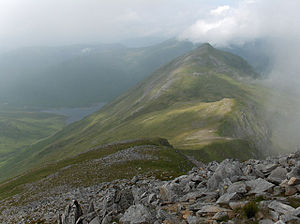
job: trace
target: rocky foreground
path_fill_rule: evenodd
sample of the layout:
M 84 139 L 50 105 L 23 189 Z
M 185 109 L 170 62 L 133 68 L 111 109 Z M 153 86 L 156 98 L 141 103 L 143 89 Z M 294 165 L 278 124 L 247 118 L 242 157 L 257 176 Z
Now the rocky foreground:
M 116 180 L 111 182 L 74 190 L 62 195 L 48 197 L 39 202 L 33 202 L 13 212 L 13 207 L 2 207 L 1 223 L 48 223 L 71 224 L 87 224 L 130 223 L 134 224 L 143 223 L 186 223 L 190 224 L 203 223 L 254 223 L 265 224 L 300 223 L 300 151 L 286 156 L 281 156 L 264 160 L 250 160 L 243 162 L 231 159 L 227 159 L 220 163 L 214 162 L 207 164 L 200 164 L 185 175 L 181 176 L 169 181 L 163 181 L 152 178 L 136 176 L 131 180 Z M 30 217 L 35 217 L 35 221 L 28 222 L 24 219 L 16 221 L 11 219 L 11 214 L 21 215 L 20 210 L 34 213 Z M 64 202 L 66 207 L 64 211 L 59 210 Z M 47 206 L 52 208 L 51 213 Z M 66 202 L 72 199 L 71 203 Z

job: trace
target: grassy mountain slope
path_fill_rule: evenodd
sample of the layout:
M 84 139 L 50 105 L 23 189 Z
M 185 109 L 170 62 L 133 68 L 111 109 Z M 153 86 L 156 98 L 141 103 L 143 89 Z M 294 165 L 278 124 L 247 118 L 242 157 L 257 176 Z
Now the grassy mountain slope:
M 51 114 L 43 113 L 34 111 L 30 111 L 22 110 L 14 108 L 1 108 L 0 111 L 0 167 L 4 166 L 9 158 L 13 157 L 17 152 L 23 148 L 27 147 L 37 141 L 41 139 L 49 136 L 53 134 L 59 130 L 64 126 L 64 117 Z
M 255 84 L 255 80 L 258 76 L 246 62 L 241 58 L 232 54 L 217 50 L 208 44 L 204 45 L 174 60 L 157 70 L 150 76 L 140 83 L 94 114 L 65 128 L 61 131 L 47 139 L 36 144 L 24 150 L 3 169 L 8 172 L 13 163 L 15 173 L 40 164 L 75 155 L 86 149 L 101 144 L 123 140 L 150 137 L 160 137 L 167 138 L 174 147 L 181 149 L 185 149 L 187 153 L 196 157 L 200 155 L 207 155 L 201 160 L 209 160 L 237 156 L 241 158 L 258 157 L 268 152 L 271 146 L 271 133 L 263 112 L 262 103 L 265 89 Z M 216 143 L 222 145 L 222 147 L 216 147 Z
M 44 193 L 59 186 L 77 187 L 82 186 L 90 186 L 111 180 L 129 178 L 141 174 L 145 176 L 153 176 L 160 179 L 166 179 L 181 175 L 188 170 L 192 168 L 192 164 L 180 153 L 169 145 L 168 140 L 157 138 L 151 139 L 143 139 L 127 141 L 102 146 L 88 150 L 76 156 L 32 170 L 18 177 L 1 184 L 0 185 L 0 200 L 14 195 L 20 193 L 26 193 L 18 202 L 18 206 L 33 198 L 30 192 L 34 192 L 36 197 L 40 191 Z M 36 182 L 35 184 L 31 185 L 32 182 Z

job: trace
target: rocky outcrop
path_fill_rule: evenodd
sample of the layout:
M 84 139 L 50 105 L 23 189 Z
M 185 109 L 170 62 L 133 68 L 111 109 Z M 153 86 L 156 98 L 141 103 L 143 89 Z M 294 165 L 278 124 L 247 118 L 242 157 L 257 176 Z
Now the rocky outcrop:
M 264 160 L 250 160 L 243 162 L 231 159 L 227 159 L 220 163 L 214 162 L 194 168 L 186 174 L 169 181 L 163 181 L 150 177 L 136 176 L 130 180 L 119 180 L 79 189 L 74 194 L 69 192 L 68 196 L 73 197 L 73 201 L 66 205 L 65 209 L 57 207 L 57 215 L 40 214 L 40 219 L 47 223 L 52 223 L 56 221 L 60 224 L 96 224 L 117 223 L 130 224 L 153 223 L 183 223 L 187 224 L 206 223 L 221 223 L 225 224 L 252 223 L 266 224 L 273 223 L 300 223 L 300 151 L 286 156 L 281 156 Z M 1 217 L 3 223 L 13 223 L 4 219 L 9 217 Z M 6 207 L 1 214 L 7 214 L 10 208 Z M 53 198 L 51 202 L 55 207 L 55 200 L 60 200 Z M 25 223 L 24 219 L 17 223 Z

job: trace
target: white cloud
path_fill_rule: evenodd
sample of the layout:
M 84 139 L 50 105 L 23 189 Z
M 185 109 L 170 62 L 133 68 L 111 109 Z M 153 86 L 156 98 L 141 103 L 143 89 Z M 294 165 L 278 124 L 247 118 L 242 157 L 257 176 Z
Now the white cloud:
M 235 7 L 221 6 L 211 9 L 208 14 L 200 17 L 196 22 L 185 29 L 179 37 L 182 39 L 188 39 L 195 42 L 210 42 L 215 45 L 222 46 L 234 43 L 242 44 L 248 41 L 264 38 L 264 39 L 281 40 L 289 38 L 293 40 L 300 39 L 300 31 L 298 27 L 300 26 L 300 16 L 298 10 L 300 7 L 300 1 L 295 1 L 289 0 L 285 1 L 277 0 L 241 0 Z
M 277 0 L 244 0 L 239 2 L 236 6 L 232 6 L 224 10 L 223 6 L 213 8 L 205 15 L 198 18 L 198 20 L 188 27 L 179 35 L 179 39 L 187 39 L 198 43 L 208 42 L 216 46 L 226 46 L 234 44 L 242 44 L 260 39 L 266 40 L 270 47 L 268 52 L 272 57 L 274 66 L 273 71 L 285 84 L 289 82 L 294 85 L 300 85 L 300 66 L 299 62 L 300 52 L 300 16 L 299 11 L 300 5 L 300 1 L 286 0 L 287 1 Z
M 180 36 L 181 39 L 188 39 L 195 42 L 209 42 L 215 45 L 222 46 L 227 45 L 233 42 L 237 43 L 241 43 L 258 38 L 262 35 L 263 31 L 261 29 L 260 22 L 257 15 L 257 11 L 253 10 L 253 1 L 245 1 L 235 8 L 227 6 L 221 6 L 211 10 L 209 15 L 205 17 L 200 19 L 193 24 L 184 31 Z
M 212 9 L 210 12 L 211 15 L 221 15 L 228 11 L 229 9 L 230 11 L 230 6 L 226 5 L 222 6 L 220 6 L 215 9 Z

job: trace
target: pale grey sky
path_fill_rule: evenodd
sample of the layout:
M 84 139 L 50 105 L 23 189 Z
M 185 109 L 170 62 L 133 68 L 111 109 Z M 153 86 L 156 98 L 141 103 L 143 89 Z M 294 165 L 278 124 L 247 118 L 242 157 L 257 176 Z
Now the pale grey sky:
M 81 43 L 96 42 L 119 42 L 120 40 L 139 37 L 155 36 L 164 37 L 173 37 L 178 35 L 200 18 L 206 15 L 207 12 L 218 7 L 220 3 L 233 6 L 237 0 L 217 1 L 219 0 L 145 0 L 0 0 L 0 46 L 9 46 L 48 45 Z
M 296 0 L 184 0 L 0 0 L 0 48 L 13 48 L 38 45 L 67 45 L 79 43 L 113 43 L 132 38 L 149 37 L 157 37 L 164 38 L 177 37 L 181 39 L 186 39 L 196 42 L 209 42 L 217 46 L 222 46 L 234 43 L 239 44 L 257 39 L 268 39 L 273 45 L 272 50 L 280 68 L 293 68 L 293 73 L 298 73 L 298 61 L 300 49 L 300 34 L 299 30 L 300 24 L 300 1 Z
M 209 42 L 216 45 L 226 45 L 232 43 L 242 43 L 253 39 L 266 38 L 279 39 L 288 37 L 299 40 L 299 33 L 300 17 L 298 12 L 300 8 L 300 1 L 292 0 L 227 0 L 221 1 L 215 0 L 115 0 L 0 0 L 0 46 L 15 47 L 38 45 L 55 45 L 96 42 L 118 42 L 125 39 L 144 37 L 163 37 L 167 38 L 176 36 L 183 39 L 187 39 L 197 42 Z

